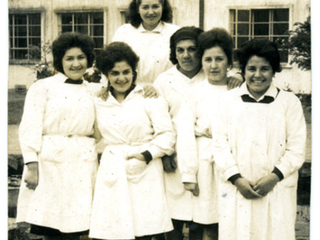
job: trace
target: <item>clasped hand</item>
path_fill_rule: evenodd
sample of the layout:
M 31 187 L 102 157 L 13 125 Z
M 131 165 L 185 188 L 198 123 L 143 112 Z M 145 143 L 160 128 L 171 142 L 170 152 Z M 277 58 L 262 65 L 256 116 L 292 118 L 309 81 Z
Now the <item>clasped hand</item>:
M 279 179 L 277 175 L 273 173 L 259 179 L 258 181 L 254 183 L 245 178 L 238 178 L 234 183 L 234 184 L 242 195 L 246 198 L 249 199 L 254 199 L 261 198 L 267 195 L 274 187 L 279 181 Z
M 25 179 L 24 182 L 26 183 L 26 187 L 31 190 L 35 190 L 38 185 L 39 178 L 38 169 L 38 163 L 34 162 L 27 164 L 27 171 L 25 175 Z

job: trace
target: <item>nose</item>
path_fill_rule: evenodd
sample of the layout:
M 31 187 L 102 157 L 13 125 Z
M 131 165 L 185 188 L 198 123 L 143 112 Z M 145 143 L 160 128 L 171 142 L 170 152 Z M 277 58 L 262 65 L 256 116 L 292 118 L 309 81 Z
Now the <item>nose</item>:
M 148 14 L 153 14 L 154 12 L 155 11 L 151 8 L 148 9 Z
M 125 80 L 125 76 L 122 74 L 120 74 L 118 78 L 118 80 L 122 81 Z
M 260 70 L 256 70 L 254 74 L 254 77 L 260 77 L 261 75 L 261 74 Z
M 214 60 L 212 60 L 211 64 L 211 68 L 216 68 L 217 66 L 216 61 Z
M 190 55 L 188 51 L 184 51 L 183 54 L 183 58 L 189 58 L 190 56 Z
M 78 59 L 75 59 L 73 62 L 73 66 L 76 67 L 80 66 L 80 63 Z

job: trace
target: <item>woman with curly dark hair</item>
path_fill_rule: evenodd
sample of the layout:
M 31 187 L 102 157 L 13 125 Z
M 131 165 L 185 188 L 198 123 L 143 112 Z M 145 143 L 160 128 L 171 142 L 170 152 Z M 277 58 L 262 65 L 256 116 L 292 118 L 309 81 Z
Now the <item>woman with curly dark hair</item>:
M 121 41 L 130 45 L 140 58 L 139 65 L 137 69 L 139 73 L 137 81 L 141 83 L 153 83 L 157 76 L 171 67 L 173 67 L 169 60 L 169 41 L 170 37 L 179 27 L 175 25 L 168 23 L 172 21 L 172 10 L 168 0 L 132 0 L 129 6 L 128 17 L 129 23 L 122 26 L 117 30 L 112 40 L 113 41 Z
M 256 239 L 295 240 L 295 229 L 298 171 L 305 159 L 306 125 L 300 100 L 292 93 L 281 90 L 274 85 L 273 80 L 276 73 L 281 71 L 280 56 L 277 44 L 266 39 L 253 39 L 243 44 L 237 51 L 240 67 L 246 82 L 240 87 L 225 93 L 220 99 L 217 120 L 212 126 L 214 162 L 220 172 L 219 185 L 219 237 L 224 240 L 238 239 L 249 240 Z
M 88 67 L 91 67 L 94 60 L 94 42 L 90 37 L 77 33 L 64 33 L 53 42 L 52 47 L 54 66 L 58 73 L 54 76 L 39 80 L 32 85 L 28 91 L 26 98 L 23 115 L 19 130 L 20 143 L 25 165 L 18 204 L 17 222 L 25 221 L 31 224 L 31 233 L 43 235 L 45 240 L 70 239 L 79 239 L 81 235 L 88 234 L 93 196 L 94 181 L 97 169 L 97 154 L 95 148 L 95 140 L 92 136 L 95 118 L 93 97 L 88 90 L 89 83 L 83 80 L 83 75 Z
M 145 98 L 143 88 L 136 84 L 138 57 L 128 45 L 122 42 L 113 42 L 106 47 L 98 57 L 96 64 L 99 70 L 108 78 L 109 86 L 104 95 L 95 98 L 95 105 L 97 126 L 106 145 L 102 155 L 97 176 L 90 231 L 89 236 L 96 239 L 131 239 L 150 240 L 152 236 L 173 230 L 164 192 L 163 171 L 161 156 L 172 154 L 175 141 L 175 136 L 166 101 L 162 97 L 154 98 Z

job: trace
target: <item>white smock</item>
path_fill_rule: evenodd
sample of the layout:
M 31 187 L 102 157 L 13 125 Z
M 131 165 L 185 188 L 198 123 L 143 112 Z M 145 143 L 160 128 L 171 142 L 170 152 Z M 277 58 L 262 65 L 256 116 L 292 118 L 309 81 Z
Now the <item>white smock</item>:
M 218 192 L 217 187 L 218 175 L 214 166 L 212 154 L 212 130 L 211 128 L 213 120 L 218 113 L 218 104 L 221 94 L 227 91 L 227 85 L 213 85 L 209 83 L 207 79 L 196 85 L 194 91 L 194 95 L 195 105 L 194 110 L 196 118 L 195 127 L 195 131 L 198 153 L 199 167 L 197 177 L 197 181 L 199 185 L 200 193 L 198 197 L 194 197 L 194 222 L 205 224 L 209 224 L 218 223 Z
M 220 212 L 219 223 L 219 238 L 226 240 L 295 240 L 296 203 L 298 171 L 305 159 L 306 126 L 301 104 L 298 98 L 292 93 L 282 91 L 278 92 L 275 86 L 271 83 L 270 87 L 260 99 L 270 95 L 276 99 L 269 104 L 261 103 L 242 102 L 241 94 L 249 94 L 246 83 L 239 88 L 229 91 L 220 100 L 220 111 L 219 124 L 212 124 L 214 153 L 215 164 L 220 172 L 219 191 L 219 208 Z M 275 167 L 279 169 L 284 177 L 265 197 L 253 200 L 244 198 L 234 185 L 228 179 L 235 174 L 239 173 L 248 180 L 254 182 L 271 173 Z
M 54 76 L 35 82 L 30 88 L 27 93 L 22 120 L 19 129 L 19 136 L 22 153 L 25 163 L 38 162 L 39 174 L 39 184 L 34 191 L 26 188 L 23 174 L 18 203 L 17 222 L 25 221 L 34 224 L 57 229 L 63 232 L 76 232 L 89 230 L 91 210 L 97 165 L 97 155 L 95 147 L 95 139 L 88 136 L 93 134 L 93 127 L 95 119 L 93 97 L 88 91 L 88 82 L 84 81 L 80 84 L 73 84 L 63 83 L 68 78 L 60 72 Z M 25 166 L 24 175 L 26 170 Z
M 130 24 L 123 25 L 118 29 L 113 37 L 112 42 L 117 41 L 121 41 L 127 43 L 140 58 L 137 70 L 138 74 L 136 83 L 145 84 L 147 83 L 152 84 L 160 73 L 164 72 L 173 66 L 169 59 L 170 47 L 170 38 L 173 33 L 179 29 L 178 26 L 160 21 L 156 28 L 151 31 L 147 31 L 141 23 L 137 29 Z
M 191 107 L 193 104 L 193 87 L 198 83 L 204 80 L 205 76 L 203 70 L 199 70 L 201 71 L 191 79 L 183 74 L 175 66 L 167 71 L 159 75 L 154 84 L 154 86 L 157 90 L 166 100 L 168 102 L 170 115 L 171 116 L 174 128 L 177 133 L 177 142 L 175 148 L 177 155 L 177 165 L 178 167 L 174 173 L 165 173 L 165 183 L 166 195 L 170 211 L 171 218 L 179 220 L 189 221 L 193 221 L 194 211 L 193 194 L 189 191 L 185 191 L 183 182 L 195 183 L 197 182 L 196 178 L 198 171 L 197 149 L 194 131 L 194 121 L 195 121 Z
M 154 98 L 143 98 L 143 89 L 137 85 L 129 94 L 122 103 L 118 102 L 110 92 L 107 101 L 95 97 L 97 125 L 107 146 L 102 155 L 97 177 L 90 231 L 89 236 L 93 238 L 110 239 L 133 239 L 137 236 L 151 235 L 170 231 L 173 229 L 164 191 L 163 168 L 160 157 L 166 154 L 172 154 L 175 141 L 175 134 L 169 114 L 167 104 L 162 97 Z M 153 158 L 148 164 L 137 159 L 125 160 L 129 154 L 140 153 L 147 150 L 150 152 Z

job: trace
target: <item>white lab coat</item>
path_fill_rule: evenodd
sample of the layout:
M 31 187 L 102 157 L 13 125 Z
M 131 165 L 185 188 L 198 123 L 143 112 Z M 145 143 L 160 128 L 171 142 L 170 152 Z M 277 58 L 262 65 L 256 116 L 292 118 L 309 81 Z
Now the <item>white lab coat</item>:
M 219 124 L 213 124 L 213 152 L 215 163 L 220 172 L 219 193 L 219 207 L 220 211 L 219 226 L 219 238 L 226 240 L 295 240 L 296 197 L 298 174 L 298 169 L 302 166 L 305 156 L 306 126 L 300 101 L 294 94 L 283 91 L 278 92 L 272 83 L 265 95 L 276 97 L 275 101 L 269 104 L 243 102 L 241 98 L 242 93 L 248 94 L 247 87 L 244 83 L 241 87 L 227 92 L 220 101 L 220 115 L 218 119 Z M 263 198 L 252 200 L 245 199 L 227 179 L 235 174 L 239 173 L 244 177 L 253 182 L 271 173 L 276 166 L 282 173 L 285 178 L 276 184 L 273 190 Z
M 112 39 L 112 42 L 117 41 L 121 41 L 127 43 L 140 58 L 137 70 L 138 74 L 137 83 L 144 84 L 148 83 L 151 84 L 153 83 L 160 73 L 164 72 L 173 66 L 169 59 L 170 47 L 170 37 L 175 31 L 179 29 L 178 26 L 160 21 L 157 27 L 151 31 L 148 31 L 143 28 L 142 23 L 137 29 L 130 24 L 126 24 L 121 26 L 116 32 Z
M 166 154 L 172 154 L 175 141 L 175 134 L 169 114 L 167 104 L 162 97 L 156 98 L 143 98 L 143 91 L 140 86 L 136 86 L 123 102 L 119 103 L 110 93 L 107 102 L 95 97 L 96 114 L 98 127 L 107 146 L 103 152 L 97 176 L 90 231 L 89 236 L 93 238 L 110 239 L 132 239 L 136 236 L 152 235 L 169 231 L 173 229 L 164 193 L 163 168 L 160 157 Z M 149 164 L 135 159 L 126 160 L 126 155 L 143 152 L 149 150 L 153 158 Z
M 177 142 L 176 146 L 177 158 L 177 163 L 178 167 L 174 173 L 165 173 L 165 182 L 166 194 L 171 216 L 173 219 L 189 221 L 193 220 L 194 214 L 194 209 L 193 196 L 191 192 L 184 189 L 183 182 L 197 183 L 198 166 L 197 149 L 194 131 L 194 121 L 195 121 L 191 107 L 193 104 L 193 87 L 198 83 L 205 79 L 204 73 L 202 70 L 195 76 L 191 79 L 187 77 L 179 71 L 175 65 L 174 67 L 159 75 L 154 84 L 154 87 L 159 91 L 160 95 L 164 97 L 168 103 L 169 107 L 169 111 L 173 124 L 174 128 L 177 133 Z
M 88 91 L 88 82 L 84 81 L 81 85 L 63 83 L 68 78 L 64 75 L 59 73 L 54 76 L 35 82 L 28 91 L 21 123 L 19 129 L 19 138 L 22 152 L 25 163 L 38 162 L 39 170 L 39 183 L 35 191 L 27 189 L 22 179 L 18 203 L 17 222 L 25 221 L 34 224 L 57 229 L 63 232 L 77 232 L 89 229 L 91 210 L 97 165 L 97 154 L 95 148 L 95 139 L 88 136 L 93 134 L 93 125 L 95 120 L 93 97 Z
M 207 79 L 196 85 L 194 91 L 194 101 L 195 105 L 194 110 L 196 119 L 195 126 L 195 131 L 198 153 L 199 168 L 197 176 L 197 181 L 199 185 L 200 193 L 198 197 L 194 197 L 194 221 L 198 223 L 209 224 L 218 223 L 218 204 L 217 173 L 213 163 L 214 159 L 212 155 L 212 130 L 211 128 L 213 119 L 218 113 L 218 105 L 220 97 L 223 93 L 227 91 L 227 85 L 213 85 L 209 83 Z

